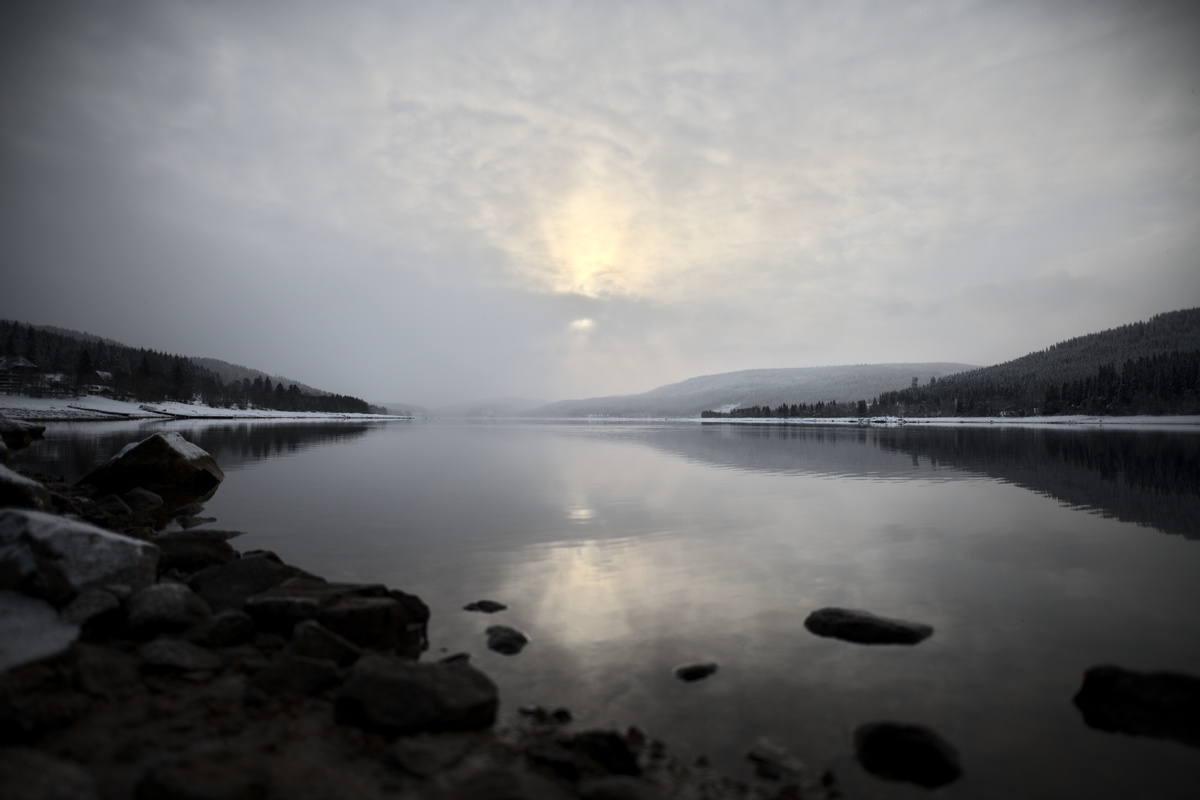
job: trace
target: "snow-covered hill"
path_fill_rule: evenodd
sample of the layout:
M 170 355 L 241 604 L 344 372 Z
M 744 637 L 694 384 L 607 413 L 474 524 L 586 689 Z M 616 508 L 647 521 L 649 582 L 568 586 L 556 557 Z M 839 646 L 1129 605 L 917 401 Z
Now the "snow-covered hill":
M 598 415 L 640 417 L 678 417 L 695 416 L 706 410 L 728 410 L 735 407 L 840 401 L 870 400 L 880 393 L 910 387 L 915 376 L 924 385 L 932 376 L 940 379 L 947 375 L 975 368 L 971 365 L 945 362 L 935 362 L 747 370 L 698 377 L 660 387 L 641 394 L 559 401 L 527 411 L 523 416 L 542 417 L 581 417 Z

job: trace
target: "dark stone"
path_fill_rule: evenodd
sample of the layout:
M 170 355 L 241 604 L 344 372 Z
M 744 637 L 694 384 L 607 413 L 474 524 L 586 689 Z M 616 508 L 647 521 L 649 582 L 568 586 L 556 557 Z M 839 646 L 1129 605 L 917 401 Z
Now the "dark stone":
M 255 753 L 241 751 L 235 748 L 205 743 L 179 756 L 166 758 L 149 766 L 138 781 L 133 793 L 134 800 L 262 800 L 268 796 L 270 777 L 266 765 Z
M 260 691 L 272 696 L 285 694 L 310 695 L 337 684 L 340 678 L 337 664 L 331 660 L 310 658 L 292 654 L 284 654 L 257 672 L 248 684 L 248 689 Z
M 126 615 L 117 596 L 110 591 L 103 589 L 87 589 L 76 596 L 74 600 L 60 611 L 60 616 L 64 621 L 81 626 L 81 638 L 86 641 L 102 640 L 123 634 L 126 629 Z
M 380 585 L 370 585 L 330 583 L 318 578 L 296 576 L 246 600 L 245 608 L 262 630 L 286 634 L 290 634 L 299 622 L 316 618 L 321 609 L 345 597 L 383 597 L 386 590 Z
M 251 618 L 243 611 L 232 609 L 226 609 L 204 620 L 183 634 L 183 638 L 196 644 L 207 647 L 232 647 L 252 641 L 257 636 L 257 630 Z
M 805 628 L 818 636 L 834 638 L 860 644 L 917 644 L 932 635 L 933 627 L 924 624 L 882 617 L 863 611 L 829 607 L 812 612 L 805 621 Z
M 150 491 L 139 486 L 130 490 L 123 495 L 122 499 L 133 512 L 146 512 L 153 511 L 163 506 L 164 502 L 162 497 Z
M 333 632 L 314 620 L 308 620 L 297 624 L 291 640 L 286 647 L 287 652 L 311 658 L 327 659 L 335 662 L 340 666 L 349 666 L 362 655 L 362 650 L 353 643 Z
M 93 486 L 102 494 L 125 494 L 138 486 L 161 496 L 166 508 L 175 508 L 187 502 L 207 499 L 215 492 L 224 475 L 211 455 L 185 439 L 177 432 L 155 434 L 136 444 L 128 446 L 115 456 L 79 481 L 80 485 Z
M 485 599 L 478 601 L 472 602 L 464 606 L 464 610 L 471 611 L 476 611 L 490 614 L 507 609 L 505 604 L 495 601 Z
M 679 679 L 686 682 L 694 682 L 705 678 L 717 672 L 719 666 L 714 662 L 696 662 L 678 666 L 673 670 L 673 674 Z
M 54 511 L 54 503 L 49 490 L 41 483 L 19 474 L 0 463 L 0 506 L 4 506 L 31 509 L 42 511 Z
M 45 426 L 21 420 L 13 419 L 0 415 L 0 437 L 9 450 L 15 451 L 27 447 L 35 440 L 43 438 Z
M 568 800 L 571 796 L 547 779 L 531 773 L 501 768 L 486 768 L 472 773 L 449 790 L 449 797 L 453 800 Z
M 581 784 L 579 792 L 582 800 L 662 800 L 663 794 L 655 787 L 641 779 L 630 776 L 619 775 L 588 780 Z
M 184 672 L 206 671 L 219 669 L 222 663 L 220 658 L 210 650 L 183 640 L 160 638 L 147 643 L 140 648 L 139 653 L 147 666 L 151 668 Z
M 929 788 L 935 788 L 956 780 L 962 773 L 958 755 L 954 748 L 932 730 L 921 726 L 890 722 L 877 722 L 863 725 L 856 729 L 854 736 L 856 755 L 863 768 L 880 778 L 909 782 Z
M 399 738 L 389 750 L 387 756 L 389 761 L 409 773 L 421 777 L 432 777 L 460 762 L 473 747 L 473 740 L 469 734 L 423 734 Z
M 358 660 L 339 692 L 335 707 L 338 721 L 385 733 L 402 734 L 426 731 L 468 730 L 486 728 L 494 723 L 498 702 L 498 692 L 491 680 L 466 662 L 457 661 L 446 664 L 420 664 L 369 654 Z
M 99 797 L 94 779 L 83 767 L 72 762 L 54 757 L 35 749 L 22 747 L 0 747 L 0 795 L 6 800 L 95 800 Z
M 134 594 L 127 603 L 127 622 L 130 632 L 137 637 L 146 638 L 160 634 L 181 632 L 209 618 L 212 613 L 208 604 L 185 584 L 164 582 L 150 586 Z
M 162 551 L 159 566 L 160 574 L 172 569 L 189 574 L 211 567 L 227 564 L 237 559 L 237 551 L 223 539 L 183 534 L 171 534 L 154 538 L 154 542 Z
M 94 503 L 86 512 L 89 518 L 95 517 L 110 520 L 114 522 L 131 520 L 134 512 L 121 498 L 114 494 L 109 494 Z
M 189 586 L 206 600 L 214 611 L 243 608 L 247 599 L 268 590 L 289 579 L 307 574 L 300 569 L 283 564 L 272 552 L 246 553 L 242 558 L 226 564 L 207 568 L 189 578 Z
M 406 626 L 404 610 L 400 603 L 389 597 L 365 597 L 351 596 L 338 599 L 320 609 L 317 614 L 317 621 L 328 629 L 361 647 L 380 649 L 393 649 L 399 642 L 397 634 L 403 634 Z
M 1072 700 L 1080 710 L 1087 726 L 1103 731 L 1171 740 L 1193 747 L 1200 747 L 1200 679 L 1184 674 L 1166 672 L 1140 673 L 1113 666 L 1096 666 L 1085 671 L 1082 687 Z
M 507 655 L 514 655 L 520 653 L 529 642 L 528 637 L 522 632 L 511 627 L 498 625 L 486 628 L 487 640 L 487 647 L 492 650 Z
M 574 754 L 586 757 L 600 767 L 605 772 L 616 775 L 641 775 L 641 770 L 637 763 L 636 756 L 625 739 L 615 731 L 603 731 L 598 730 L 582 732 L 571 736 L 559 736 L 556 742 Z

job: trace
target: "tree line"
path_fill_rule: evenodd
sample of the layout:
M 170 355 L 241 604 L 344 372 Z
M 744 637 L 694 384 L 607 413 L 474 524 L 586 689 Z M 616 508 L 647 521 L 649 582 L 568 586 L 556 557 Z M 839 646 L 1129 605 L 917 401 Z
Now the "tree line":
M 331 413 L 385 413 L 384 409 L 375 407 L 356 397 L 334 394 L 304 394 L 295 383 L 287 387 L 262 376 L 225 383 L 218 373 L 198 365 L 188 358 L 143 348 L 135 348 L 98 339 L 87 341 L 6 320 L 0 322 L 0 339 L 8 367 L 5 378 L 7 390 L 33 395 L 72 394 L 102 391 L 119 398 L 143 402 L 199 400 L 212 407 L 258 408 L 287 411 L 313 411 Z

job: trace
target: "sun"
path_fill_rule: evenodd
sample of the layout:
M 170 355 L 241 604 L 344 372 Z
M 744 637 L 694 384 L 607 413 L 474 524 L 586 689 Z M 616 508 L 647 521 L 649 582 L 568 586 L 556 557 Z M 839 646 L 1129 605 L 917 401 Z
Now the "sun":
M 639 251 L 633 225 L 633 215 L 628 206 L 595 192 L 575 194 L 547 221 L 545 235 L 552 274 L 552 287 L 555 292 L 580 294 L 591 297 L 636 293 L 644 286 L 647 272 Z

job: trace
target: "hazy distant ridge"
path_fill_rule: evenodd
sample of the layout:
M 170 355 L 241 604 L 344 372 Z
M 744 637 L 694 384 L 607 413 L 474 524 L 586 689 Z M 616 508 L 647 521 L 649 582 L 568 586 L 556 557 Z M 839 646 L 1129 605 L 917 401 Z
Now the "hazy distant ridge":
M 933 362 L 745 370 L 697 377 L 639 394 L 559 401 L 527 411 L 525 416 L 542 417 L 582 417 L 592 415 L 644 417 L 695 417 L 703 411 L 735 406 L 775 405 L 836 400 L 843 401 L 869 400 L 884 392 L 910 387 L 913 377 L 926 384 L 932 376 L 938 378 L 976 368 L 972 365 L 947 362 Z

